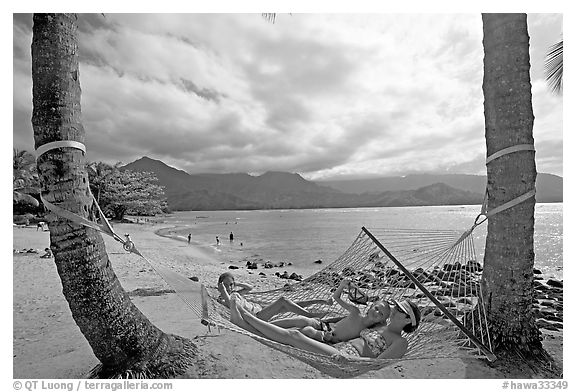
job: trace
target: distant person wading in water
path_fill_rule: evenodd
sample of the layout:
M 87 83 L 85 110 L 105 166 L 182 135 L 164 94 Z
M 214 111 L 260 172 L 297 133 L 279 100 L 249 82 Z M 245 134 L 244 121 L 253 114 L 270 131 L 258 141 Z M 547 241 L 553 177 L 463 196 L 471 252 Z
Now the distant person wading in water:
M 230 232 L 229 238 L 231 243 L 232 242 L 234 241 L 234 236 L 233 232 Z

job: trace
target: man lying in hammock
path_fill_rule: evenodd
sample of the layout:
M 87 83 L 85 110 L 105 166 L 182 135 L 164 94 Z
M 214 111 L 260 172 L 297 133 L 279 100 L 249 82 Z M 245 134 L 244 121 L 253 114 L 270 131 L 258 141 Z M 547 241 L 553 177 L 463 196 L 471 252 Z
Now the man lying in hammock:
M 351 282 L 348 278 L 344 278 L 333 295 L 333 299 L 343 308 L 349 312 L 348 316 L 338 318 L 334 322 L 302 316 L 275 320 L 271 323 L 284 328 L 297 328 L 305 335 L 321 342 L 330 343 L 335 343 L 347 341 L 360 336 L 361 331 L 378 324 L 385 323 L 390 314 L 390 305 L 385 301 L 375 301 L 363 315 L 359 308 L 352 304 L 345 301 L 341 298 L 343 290 L 347 287 L 349 291 L 360 291 Z
M 326 313 L 316 313 L 305 311 L 305 307 L 316 304 L 323 304 L 332 305 L 332 298 L 326 299 L 314 299 L 306 301 L 294 302 L 283 297 L 280 298 L 263 309 L 261 305 L 246 300 L 241 294 L 252 290 L 252 286 L 240 282 L 236 283 L 233 273 L 227 272 L 220 275 L 218 282 L 218 287 L 220 294 L 221 302 L 229 308 L 231 300 L 234 299 L 237 305 L 242 307 L 246 310 L 260 319 L 267 321 L 273 316 L 280 313 L 288 312 L 292 312 L 299 315 L 311 318 L 316 317 L 322 317 Z
M 298 330 L 286 329 L 259 319 L 248 312 L 232 299 L 230 303 L 231 317 L 240 323 L 248 326 L 251 330 L 271 340 L 315 353 L 334 356 L 338 359 L 345 357 L 360 357 L 384 359 L 401 358 L 406 352 L 408 348 L 408 342 L 401 334 L 402 332 L 409 333 L 416 330 L 420 321 L 420 312 L 417 306 L 409 300 L 395 302 L 390 314 L 389 324 L 380 324 L 374 328 L 366 328 L 360 332 L 360 337 L 331 345 L 320 342 L 307 336 Z

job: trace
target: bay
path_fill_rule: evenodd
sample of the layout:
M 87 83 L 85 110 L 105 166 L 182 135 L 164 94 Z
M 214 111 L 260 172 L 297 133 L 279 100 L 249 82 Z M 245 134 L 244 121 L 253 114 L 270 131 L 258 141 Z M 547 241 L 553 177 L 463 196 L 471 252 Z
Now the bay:
M 373 208 L 360 208 L 230 211 L 191 211 L 177 212 L 166 217 L 165 222 L 178 227 L 177 235 L 185 240 L 188 234 L 192 234 L 192 243 L 215 255 L 221 261 L 234 263 L 249 260 L 253 261 L 292 264 L 287 270 L 308 275 L 320 269 L 343 253 L 351 244 L 364 226 L 369 229 L 378 228 L 439 230 L 459 230 L 463 232 L 471 227 L 480 211 L 480 205 L 466 206 L 387 207 Z M 538 203 L 535 208 L 535 231 L 534 236 L 535 258 L 535 268 L 541 270 L 544 276 L 563 279 L 563 248 L 562 203 Z M 483 260 L 487 224 L 483 223 L 474 230 L 475 243 L 478 260 Z M 234 241 L 228 240 L 231 232 L 234 236 Z M 220 244 L 216 244 L 216 235 L 220 240 Z M 322 259 L 322 264 L 314 263 Z

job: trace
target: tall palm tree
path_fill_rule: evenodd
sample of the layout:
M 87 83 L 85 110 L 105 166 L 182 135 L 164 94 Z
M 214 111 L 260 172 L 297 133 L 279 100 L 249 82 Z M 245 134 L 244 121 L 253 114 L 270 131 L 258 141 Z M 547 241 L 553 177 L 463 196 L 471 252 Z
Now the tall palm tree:
M 535 316 L 533 311 L 534 221 L 535 198 L 533 197 L 515 206 L 494 215 L 488 221 L 483 277 L 483 286 L 489 320 L 496 348 L 499 353 L 505 355 L 511 351 L 525 355 L 543 354 L 539 331 L 535 323 Z M 526 14 L 483 14 L 484 75 L 483 84 L 486 146 L 488 156 L 505 148 L 520 144 L 533 144 L 533 115 L 530 74 L 529 41 Z M 487 166 L 488 210 L 492 209 L 535 189 L 536 174 L 535 151 L 519 151 L 493 160 Z
M 58 273 L 62 282 L 63 292 L 75 321 L 101 363 L 94 372 L 94 376 L 104 377 L 123 376 L 169 377 L 184 372 L 195 357 L 196 347 L 190 340 L 165 333 L 151 323 L 130 300 L 117 278 L 110 264 L 101 235 L 94 230 L 51 214 L 48 219 L 51 245 Z M 51 142 L 66 140 L 84 143 L 85 134 L 81 119 L 77 26 L 76 14 L 34 14 L 32 52 L 33 104 L 32 122 L 36 148 Z M 37 165 L 43 194 L 46 200 L 90 220 L 92 208 L 92 198 L 89 188 L 85 158 L 82 151 L 74 148 L 58 148 L 45 153 L 38 158 Z

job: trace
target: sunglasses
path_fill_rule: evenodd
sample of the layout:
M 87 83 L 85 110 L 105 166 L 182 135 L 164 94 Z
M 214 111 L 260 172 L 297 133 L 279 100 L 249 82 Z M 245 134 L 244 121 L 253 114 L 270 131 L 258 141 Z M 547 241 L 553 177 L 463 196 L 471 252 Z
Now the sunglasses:
M 409 317 L 408 313 L 407 313 L 398 305 L 396 301 L 392 300 L 387 300 L 387 303 L 395 308 L 397 312 L 401 313 Z
M 397 311 L 398 312 L 404 314 L 405 316 L 409 316 L 400 306 L 396 305 L 395 307 Z

